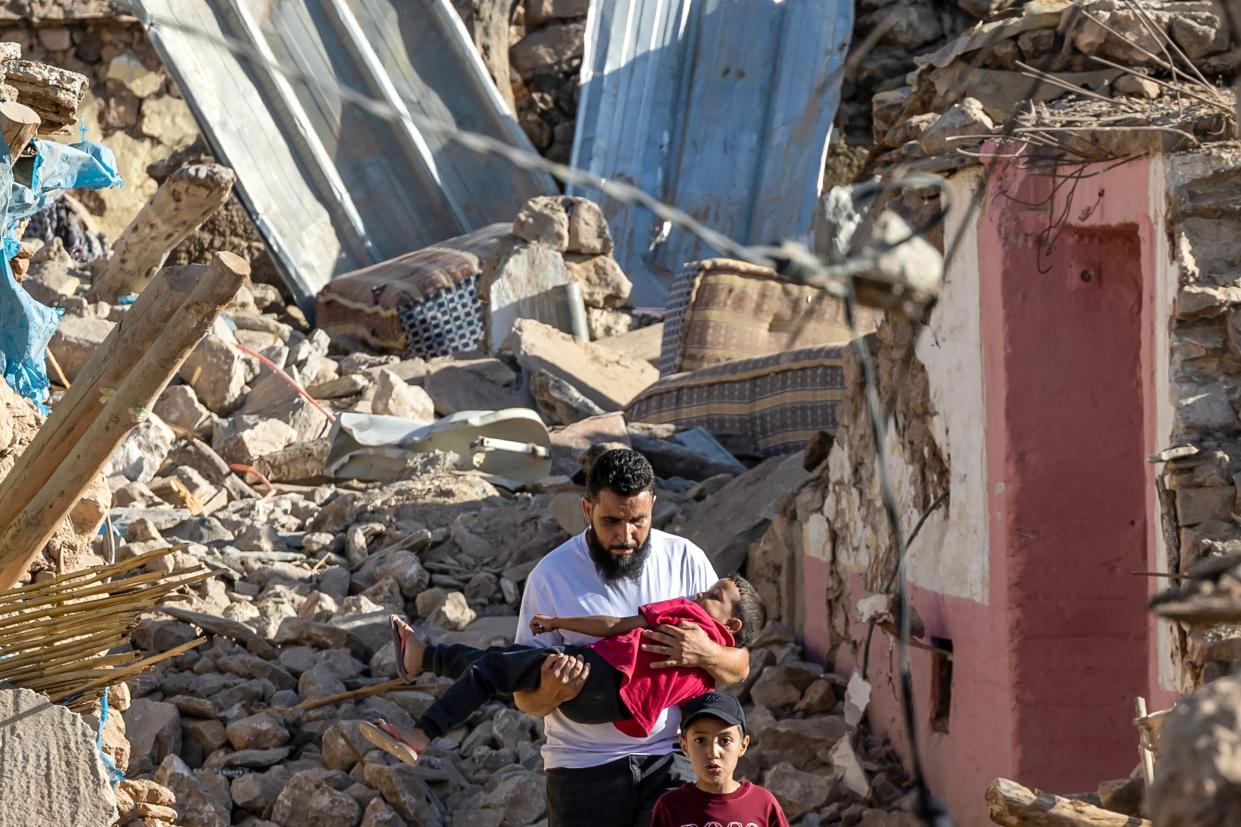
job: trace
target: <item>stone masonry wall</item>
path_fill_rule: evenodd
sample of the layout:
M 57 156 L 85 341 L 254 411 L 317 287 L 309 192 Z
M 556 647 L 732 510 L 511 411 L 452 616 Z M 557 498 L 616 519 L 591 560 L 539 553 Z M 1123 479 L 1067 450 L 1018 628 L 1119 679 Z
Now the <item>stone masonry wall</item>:
M 1241 183 L 1241 146 L 1221 145 L 1202 153 L 1168 157 L 1168 241 L 1179 268 L 1179 282 L 1170 325 L 1170 383 L 1174 415 L 1168 447 L 1187 455 L 1164 463 L 1157 481 L 1164 510 L 1169 571 L 1184 572 L 1200 559 L 1241 551 L 1241 530 L 1237 495 L 1241 474 L 1241 434 L 1238 430 L 1238 407 L 1241 403 L 1241 281 L 1237 277 L 1241 253 L 1236 241 L 1241 230 L 1241 212 L 1234 195 Z M 1174 627 L 1173 657 L 1182 692 L 1241 668 L 1241 627 L 1215 627 L 1191 632 Z

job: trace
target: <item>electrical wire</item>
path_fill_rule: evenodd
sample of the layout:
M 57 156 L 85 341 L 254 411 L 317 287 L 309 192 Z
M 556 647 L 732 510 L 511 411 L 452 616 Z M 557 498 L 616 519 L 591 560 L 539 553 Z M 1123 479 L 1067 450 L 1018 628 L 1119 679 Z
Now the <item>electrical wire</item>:
M 820 288 L 843 301 L 857 359 L 863 375 L 866 413 L 874 444 L 877 474 L 883 507 L 896 550 L 895 565 L 888 579 L 888 587 L 895 587 L 901 614 L 898 653 L 903 724 L 909 740 L 912 780 L 917 792 L 917 817 L 934 827 L 953 824 L 945 809 L 931 796 L 925 780 L 918 742 L 908 651 L 911 615 L 906 578 L 907 545 L 888 473 L 888 459 L 883 437 L 887 419 L 879 398 L 874 365 L 868 346 L 857 329 L 853 275 L 872 269 L 878 256 L 895 249 L 944 222 L 953 205 L 953 191 L 942 177 L 923 174 L 894 176 L 877 185 L 875 194 L 891 189 L 935 187 L 941 192 L 941 208 L 922 226 L 913 229 L 907 237 L 885 244 L 878 244 L 840 264 L 828 265 L 801 243 L 785 240 L 775 245 L 745 245 L 701 223 L 683 211 L 623 182 L 605 180 L 485 135 L 459 129 L 456 125 L 399 109 L 337 82 L 331 82 L 269 59 L 249 44 L 168 18 L 147 14 L 138 0 L 116 0 L 135 14 L 148 29 L 175 29 L 225 49 L 242 58 L 310 86 L 330 87 L 340 98 L 385 121 L 410 121 L 419 129 L 457 143 L 472 151 L 500 156 L 521 169 L 544 172 L 565 183 L 597 191 L 619 202 L 647 209 L 660 220 L 686 231 L 723 255 L 762 266 L 779 268 L 788 277 Z M 956 233 L 944 252 L 943 272 L 948 274 L 986 191 L 985 184 L 972 193 Z M 863 43 L 827 80 L 834 86 L 847 71 L 858 64 L 886 31 L 882 21 Z M 1017 125 L 1015 112 L 995 139 L 1000 142 L 1012 136 Z M 985 50 L 979 49 L 967 69 L 971 72 L 978 70 Z M 997 156 L 983 166 L 988 177 L 1003 159 Z M 1035 77 L 1026 98 L 1031 98 L 1042 83 Z M 1056 32 L 1055 46 L 1062 44 L 1066 25 Z M 1045 66 L 1059 49 L 1054 47 L 1047 52 Z M 908 345 L 911 350 L 916 346 L 917 333 Z M 928 512 L 947 496 L 946 491 Z

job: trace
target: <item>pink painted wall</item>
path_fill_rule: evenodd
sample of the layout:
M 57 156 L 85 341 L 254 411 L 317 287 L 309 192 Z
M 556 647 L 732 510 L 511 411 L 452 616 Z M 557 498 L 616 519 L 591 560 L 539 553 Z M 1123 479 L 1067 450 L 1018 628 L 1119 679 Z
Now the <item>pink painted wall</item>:
M 1143 458 L 1160 447 L 1154 425 L 1155 365 L 1154 330 L 1166 320 L 1166 308 L 1154 307 L 1154 282 L 1167 268 L 1156 258 L 1159 200 L 1150 198 L 1151 164 L 1139 160 L 1060 190 L 1056 203 L 1068 220 L 1050 250 L 1038 253 L 1048 211 L 1021 205 L 1044 202 L 1053 182 L 1006 165 L 993 170 L 977 221 L 985 402 L 988 560 L 987 601 L 945 597 L 914 586 L 911 597 L 931 636 L 951 639 L 954 646 L 951 714 L 948 733 L 930 732 L 930 656 L 915 650 L 912 661 L 920 740 L 929 781 L 963 827 L 989 825 L 982 793 L 997 775 L 1058 792 L 1088 791 L 1105 779 L 1126 776 L 1137 761 L 1132 700 L 1142 694 L 1161 704 L 1168 694 L 1158 688 L 1154 625 L 1145 605 L 1155 584 L 1130 572 L 1165 566 L 1157 557 L 1153 470 Z M 887 636 L 877 633 L 871 647 L 872 723 L 904 748 L 897 692 L 895 647 Z M 806 565 L 807 645 L 813 652 L 825 646 L 826 630 L 810 620 L 823 600 L 824 577 Z M 850 668 L 847 653 L 837 652 L 837 670 Z M 850 584 L 855 599 L 865 593 L 861 581 Z M 852 629 L 853 640 L 864 640 L 865 627 Z

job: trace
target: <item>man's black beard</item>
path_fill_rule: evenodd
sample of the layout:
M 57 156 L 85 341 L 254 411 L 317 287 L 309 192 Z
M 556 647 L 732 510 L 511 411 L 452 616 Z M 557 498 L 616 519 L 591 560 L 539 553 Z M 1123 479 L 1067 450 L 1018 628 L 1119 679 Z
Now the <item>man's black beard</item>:
M 606 583 L 624 579 L 636 580 L 641 573 L 644 565 L 650 553 L 650 534 L 632 554 L 617 557 L 599 543 L 593 531 L 589 529 L 586 533 L 586 540 L 591 558 L 599 574 Z

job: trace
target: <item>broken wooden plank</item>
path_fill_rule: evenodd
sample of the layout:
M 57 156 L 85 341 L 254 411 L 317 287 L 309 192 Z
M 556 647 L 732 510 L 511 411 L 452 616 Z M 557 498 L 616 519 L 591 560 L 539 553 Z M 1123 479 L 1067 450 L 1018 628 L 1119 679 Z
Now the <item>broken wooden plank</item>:
M 0 588 L 8 588 L 22 576 L 28 565 L 72 509 L 79 496 L 132 429 L 146 417 L 152 404 L 246 279 L 250 273 L 247 261 L 230 253 L 216 253 L 195 290 L 170 319 L 125 378 L 124 382 L 106 397 L 104 407 L 43 484 L 36 478 L 18 478 L 8 493 L 27 504 L 0 534 Z
M 987 788 L 986 797 L 990 818 L 994 823 L 1008 827 L 1152 827 L 1149 820 L 1108 811 L 1083 801 L 1069 799 L 1035 790 L 1031 790 L 1009 779 L 998 778 Z
M 183 167 L 169 176 L 118 238 L 104 270 L 89 292 L 92 300 L 114 301 L 122 295 L 141 292 L 150 283 L 175 247 L 225 204 L 231 195 L 236 178 L 232 170 L 219 164 L 202 164 Z

